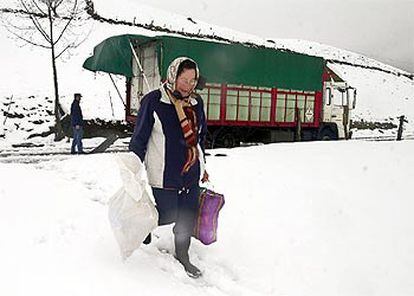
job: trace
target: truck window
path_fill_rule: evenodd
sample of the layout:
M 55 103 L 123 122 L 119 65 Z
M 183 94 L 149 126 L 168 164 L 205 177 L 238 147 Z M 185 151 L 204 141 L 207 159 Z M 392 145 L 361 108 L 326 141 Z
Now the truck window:
M 284 122 L 285 114 L 285 106 L 287 98 L 287 94 L 278 92 L 277 94 L 276 111 L 276 121 L 279 122 Z
M 237 106 L 238 91 L 236 90 L 229 90 L 227 91 L 226 102 L 226 120 L 228 120 L 232 121 L 236 120 Z
M 304 113 L 305 105 L 305 95 L 297 95 L 297 106 L 300 112 L 300 119 L 302 123 L 305 122 L 305 111 Z
M 207 117 L 208 120 L 220 120 L 220 114 L 221 92 L 221 86 L 218 84 L 207 84 L 204 88 L 203 90 L 199 91 L 198 92 L 203 100 L 204 101 L 204 105 L 205 113 Z
M 324 90 L 324 97 L 325 105 L 331 105 L 332 101 L 332 91 L 330 87 L 326 87 Z
M 229 85 L 226 94 L 226 120 L 228 120 L 266 122 L 270 122 L 271 106 L 271 89 L 245 86 Z
M 271 93 L 267 92 L 263 92 L 262 94 L 261 92 L 261 114 L 260 121 L 264 122 L 268 122 L 270 121 L 271 107 Z
M 249 91 L 239 91 L 238 103 L 237 118 L 238 121 L 246 121 L 248 120 L 249 112 Z
M 286 115 L 285 120 L 287 122 L 294 122 L 295 120 L 295 114 L 296 100 L 296 96 L 293 94 L 288 94 L 287 97 Z
M 343 90 L 339 89 L 334 89 L 332 98 L 333 104 L 337 106 L 341 106 L 346 105 L 346 94 Z

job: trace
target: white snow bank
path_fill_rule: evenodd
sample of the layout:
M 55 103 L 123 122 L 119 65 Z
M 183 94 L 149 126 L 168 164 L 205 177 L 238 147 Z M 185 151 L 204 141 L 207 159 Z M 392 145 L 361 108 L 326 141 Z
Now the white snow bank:
M 1 276 L 8 279 L 0 288 L 1 295 L 138 295 L 400 295 L 413 295 L 412 275 L 414 271 L 413 202 L 411 182 L 414 176 L 414 141 L 382 142 L 340 142 L 277 144 L 227 150 L 213 150 L 207 160 L 209 173 L 217 191 L 224 193 L 226 201 L 219 220 L 218 242 L 208 247 L 194 240 L 189 254 L 204 273 L 203 281 L 195 281 L 189 278 L 172 256 L 173 248 L 171 227 L 161 227 L 155 232 L 153 242 L 148 246 L 142 246 L 125 264 L 121 263 L 116 243 L 108 223 L 106 202 L 121 184 L 116 163 L 111 154 L 53 157 L 49 161 L 32 165 L 0 164 L 0 231 L 2 235 L 0 246 Z M 227 157 L 213 156 L 223 152 Z

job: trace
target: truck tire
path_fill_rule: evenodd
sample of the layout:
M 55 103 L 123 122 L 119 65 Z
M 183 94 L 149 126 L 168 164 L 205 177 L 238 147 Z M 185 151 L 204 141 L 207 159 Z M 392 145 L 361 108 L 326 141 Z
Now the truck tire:
M 232 148 L 240 146 L 240 141 L 237 137 L 236 135 L 236 131 L 235 131 L 231 129 L 224 129 L 217 133 L 217 134 L 214 140 L 214 148 L 219 148 L 217 147 L 224 148 Z
M 316 132 L 312 130 L 303 130 L 302 132 L 302 136 L 301 140 L 304 141 L 312 141 L 316 139 L 317 139 L 317 132 Z
M 228 132 L 222 136 L 221 142 L 223 147 L 226 148 L 233 148 L 237 146 L 237 141 L 235 137 L 232 133 Z
M 338 140 L 338 134 L 333 131 L 329 128 L 326 128 L 322 129 L 319 135 L 319 139 L 324 141 L 333 140 Z

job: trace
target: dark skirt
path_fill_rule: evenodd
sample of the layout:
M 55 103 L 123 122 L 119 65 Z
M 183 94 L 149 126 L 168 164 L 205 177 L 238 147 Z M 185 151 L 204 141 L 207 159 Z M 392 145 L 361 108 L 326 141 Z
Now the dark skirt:
M 199 205 L 199 196 L 200 190 L 199 186 L 195 186 L 186 190 L 169 190 L 152 187 L 153 194 L 156 202 L 156 207 L 159 214 L 159 218 L 158 225 L 165 225 L 175 223 L 173 230 L 174 234 L 184 239 L 192 236 L 194 227 Z

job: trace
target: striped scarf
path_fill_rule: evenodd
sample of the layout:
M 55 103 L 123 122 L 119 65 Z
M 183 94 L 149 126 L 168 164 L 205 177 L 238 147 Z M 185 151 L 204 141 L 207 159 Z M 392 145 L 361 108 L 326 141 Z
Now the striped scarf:
M 198 126 L 196 114 L 191 103 L 187 100 L 183 100 L 183 108 L 176 109 L 178 118 L 180 122 L 181 127 L 186 144 L 187 148 L 186 157 L 186 161 L 181 171 L 181 175 L 183 175 L 189 171 L 191 167 L 195 164 L 198 158 L 199 154 L 197 147 L 198 133 Z M 196 78 L 200 77 L 199 76 L 199 70 L 197 65 L 195 61 L 188 57 L 177 57 L 169 66 L 167 72 L 167 80 L 164 85 L 165 88 L 169 96 L 171 101 L 173 102 L 178 99 L 174 97 L 173 92 L 176 86 L 177 74 L 179 66 L 183 61 L 188 60 L 193 61 L 196 65 Z M 193 93 L 190 97 L 194 97 Z
M 197 147 L 197 140 L 198 130 L 197 117 L 195 112 L 192 106 L 189 104 L 183 108 L 185 114 L 185 118 L 181 119 L 180 123 L 184 138 L 187 146 L 187 150 L 186 161 L 184 165 L 181 173 L 182 175 L 188 172 L 190 169 L 196 162 L 198 158 L 199 154 Z
M 195 164 L 199 156 L 199 153 L 197 147 L 198 126 L 196 113 L 193 107 L 188 99 L 182 99 L 182 108 L 175 107 L 180 124 L 187 149 L 186 154 L 186 161 L 181 171 L 181 175 L 183 175 L 189 171 L 191 167 Z M 176 99 L 177 100 L 171 91 L 168 87 L 164 86 L 168 96 L 173 103 Z

